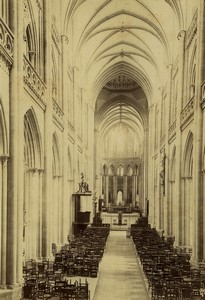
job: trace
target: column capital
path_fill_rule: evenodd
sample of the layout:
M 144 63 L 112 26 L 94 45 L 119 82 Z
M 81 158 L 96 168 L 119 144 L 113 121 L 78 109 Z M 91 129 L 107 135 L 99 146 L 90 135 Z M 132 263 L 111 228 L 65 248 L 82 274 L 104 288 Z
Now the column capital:
M 173 63 L 172 65 L 171 63 L 167 65 L 166 68 L 168 70 L 172 70 L 173 68 Z
M 76 66 L 74 66 L 72 67 L 74 71 L 79 71 L 79 68 Z
M 44 171 L 44 169 L 37 169 L 37 170 L 39 173 L 39 175 L 42 175 Z
M 184 40 L 186 35 L 186 31 L 184 30 L 182 30 L 178 33 L 177 38 L 178 40 L 182 40 L 183 41 Z
M 1 156 L 0 154 L 0 159 L 8 159 L 9 158 L 9 154 L 2 154 Z
M 33 174 L 31 175 L 36 175 L 39 170 L 36 168 L 28 168 L 27 167 L 26 172 L 29 172 Z
M 0 159 L 2 163 L 3 164 L 7 163 L 8 159 L 9 159 L 9 155 L 8 154 L 4 154 L 0 156 Z
M 69 42 L 69 40 L 67 36 L 63 34 L 62 36 L 61 34 L 61 41 L 66 43 L 67 45 Z

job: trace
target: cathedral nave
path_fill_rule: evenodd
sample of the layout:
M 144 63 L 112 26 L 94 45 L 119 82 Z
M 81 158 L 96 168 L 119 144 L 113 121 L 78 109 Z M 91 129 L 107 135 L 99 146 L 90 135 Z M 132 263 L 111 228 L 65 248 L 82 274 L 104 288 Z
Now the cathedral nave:
M 0 258 L 0 299 L 46 298 L 83 299 L 103 297 L 104 276 L 110 278 L 110 290 L 118 277 L 110 264 L 106 265 L 108 254 L 122 262 L 119 281 L 123 283 L 123 276 L 130 278 L 130 287 L 122 285 L 113 297 L 119 298 L 119 290 L 123 298 L 137 299 L 137 293 L 155 299 L 203 299 L 205 262 L 205 192 L 204 169 L 205 137 L 204 130 L 205 114 L 205 55 L 204 51 L 205 23 L 205 1 L 199 0 L 0 0 Z M 127 259 L 126 246 L 135 270 L 130 269 L 123 273 L 124 265 Z M 122 249 L 119 257 L 118 246 Z

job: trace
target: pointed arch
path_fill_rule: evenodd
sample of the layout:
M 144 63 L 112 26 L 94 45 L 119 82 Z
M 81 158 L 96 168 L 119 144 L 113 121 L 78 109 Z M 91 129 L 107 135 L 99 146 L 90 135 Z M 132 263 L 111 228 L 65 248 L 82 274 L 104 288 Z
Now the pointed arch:
M 115 168 L 113 164 L 109 167 L 108 171 L 108 175 L 114 175 L 115 173 Z
M 108 169 L 107 164 L 104 164 L 102 168 L 102 171 L 103 175 L 107 175 L 108 173 Z
M 43 156 L 42 141 L 41 137 L 38 123 L 34 109 L 31 107 L 26 113 L 24 116 L 24 161 L 28 168 L 43 168 Z
M 134 164 L 133 169 L 133 175 L 138 175 L 138 173 L 139 169 L 137 164 Z
M 26 22 L 25 26 L 26 54 L 29 60 L 36 69 L 37 64 L 38 54 L 37 56 L 38 50 L 38 42 L 36 26 L 35 19 L 33 11 L 33 8 L 30 0 L 27 0 L 25 3 L 25 14 L 24 21 Z
M 192 53 L 190 61 L 189 70 L 189 98 L 190 100 L 193 96 L 194 98 L 195 92 L 196 75 L 196 50 L 197 46 L 196 41 L 192 52 Z
M 188 134 L 185 145 L 184 150 L 184 152 L 182 164 L 182 176 L 187 177 L 192 177 L 193 165 L 193 133 L 190 131 Z
M 71 174 L 73 174 L 72 170 L 73 170 L 72 162 L 72 158 L 70 148 L 68 145 L 68 180 L 72 180 L 73 179 L 73 175 Z
M 55 56 L 53 48 L 52 49 L 51 57 L 52 59 L 52 96 L 54 100 L 57 100 L 57 93 L 58 89 L 57 82 L 57 65 Z
M 5 117 L 3 107 L 1 100 L 0 98 L 0 154 L 7 154 L 8 152 L 8 144 L 7 129 Z
M 170 163 L 170 167 L 169 180 L 171 181 L 175 181 L 175 173 L 176 157 L 176 146 L 174 146 L 172 151 Z
M 124 168 L 122 164 L 120 164 L 117 169 L 117 175 L 119 176 L 123 176 L 124 174 Z
M 133 174 L 133 168 L 129 165 L 128 164 L 127 170 L 127 174 L 128 176 L 132 176 Z

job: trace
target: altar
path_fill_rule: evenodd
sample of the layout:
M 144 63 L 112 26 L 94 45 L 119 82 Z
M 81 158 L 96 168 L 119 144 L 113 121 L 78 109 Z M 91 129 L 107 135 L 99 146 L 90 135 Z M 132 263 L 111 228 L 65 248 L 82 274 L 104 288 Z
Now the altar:
M 101 214 L 102 224 L 110 224 L 110 229 L 117 230 L 127 230 L 131 225 L 136 223 L 139 217 L 139 213 L 137 212 L 124 212 L 121 210 L 117 211 L 119 212 L 102 212 Z

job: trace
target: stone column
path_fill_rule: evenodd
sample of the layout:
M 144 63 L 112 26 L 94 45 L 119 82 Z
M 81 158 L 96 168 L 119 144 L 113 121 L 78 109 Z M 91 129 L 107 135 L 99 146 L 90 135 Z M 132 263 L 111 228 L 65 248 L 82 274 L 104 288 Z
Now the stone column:
M 203 169 L 203 198 L 205 194 L 205 169 Z M 205 244 L 203 247 L 203 261 L 205 261 Z M 203 219 L 203 233 L 205 233 L 205 217 Z M 204 202 L 203 209 L 203 216 L 205 216 L 205 203 Z
M 201 168 L 202 170 L 202 137 L 203 131 L 202 112 L 199 100 L 202 95 L 201 86 L 203 81 L 205 77 L 204 73 L 205 69 L 204 63 L 205 51 L 205 45 L 204 47 L 205 39 L 205 2 L 200 0 L 200 5 L 198 10 L 197 31 L 197 37 L 196 70 L 196 88 L 194 108 L 194 139 L 193 170 L 193 175 L 194 191 L 193 196 L 195 200 L 195 204 L 193 213 L 194 215 L 193 223 L 194 229 L 194 238 L 192 255 L 192 259 L 197 262 L 202 259 L 203 253 L 203 225 L 202 227 L 204 217 L 202 213 L 203 209 L 202 183 Z
M 0 228 L 3 229 L 2 227 L 3 227 L 2 217 L 3 211 L 2 213 L 3 205 L 3 198 L 2 196 L 3 188 L 1 188 L 0 189 Z M 1 187 L 2 187 L 3 183 L 2 175 L 3 171 L 2 165 L 0 163 L 0 177 Z M 0 230 L 0 249 L 2 249 L 2 237 L 3 239 L 2 232 L 3 230 Z M 1 275 L 2 265 L 2 256 L 0 252 L 0 273 Z M 0 276 L 0 288 L 4 288 L 3 284 L 2 283 L 2 276 Z
M 95 184 L 94 189 L 97 193 L 97 195 L 101 195 L 101 191 L 100 178 L 100 156 L 99 141 L 99 130 L 95 128 L 94 133 L 94 163 L 94 176 L 93 180 Z
M 9 152 L 10 159 L 8 165 L 8 188 L 9 192 L 7 196 L 7 233 L 6 276 L 7 286 L 12 289 L 17 283 L 18 280 L 17 271 L 20 259 L 22 262 L 22 257 L 21 248 L 17 247 L 19 243 L 22 243 L 23 237 L 23 228 L 20 236 L 19 233 L 18 213 L 22 200 L 18 198 L 18 191 L 19 187 L 18 183 L 20 169 L 18 165 L 20 140 L 21 134 L 19 137 L 19 118 L 21 117 L 20 110 L 23 86 L 22 70 L 23 70 L 22 44 L 23 30 L 23 1 L 10 0 L 9 2 L 10 8 L 9 12 L 10 28 L 15 37 L 15 41 L 13 49 L 13 58 L 15 63 L 10 72 L 10 93 L 9 97 L 10 101 L 9 105 L 10 109 L 9 120 Z
M 173 209 L 172 205 L 173 197 L 172 192 L 173 194 L 173 181 L 169 180 L 168 183 L 168 200 L 167 198 L 168 212 L 169 212 L 167 216 L 167 234 L 169 237 L 172 233 L 172 219 Z
M 51 215 L 51 207 L 50 203 L 52 198 L 52 145 L 52 113 L 53 109 L 52 104 L 52 89 L 51 82 L 52 84 L 51 59 L 51 47 L 52 43 L 51 38 L 51 4 L 50 0 L 44 0 L 44 26 L 45 30 L 44 33 L 44 37 L 46 41 L 45 48 L 45 81 L 47 86 L 46 93 L 46 103 L 45 119 L 44 146 L 45 144 L 44 162 L 45 170 L 43 186 L 43 196 L 42 209 L 43 213 L 42 220 L 42 225 L 43 229 L 42 236 L 42 257 L 51 257 L 51 228 L 50 224 L 52 216 Z
M 0 283 L 2 287 L 6 287 L 6 262 L 7 242 L 7 166 L 8 156 L 6 155 L 0 157 L 2 166 L 2 202 L 1 221 L 2 219 L 1 230 L 1 281 Z
M 113 192 L 114 204 L 116 204 L 117 198 L 117 177 L 115 174 L 113 177 Z
M 38 233 L 37 248 L 38 246 L 37 255 L 38 259 L 41 259 L 42 257 L 42 230 L 43 232 L 42 223 L 42 200 L 43 202 L 42 195 L 42 186 L 43 174 L 44 170 L 40 169 L 42 170 L 38 170 L 39 174 L 39 198 L 38 215 Z
M 62 76 L 61 74 L 62 82 L 62 96 L 64 116 L 64 120 L 63 143 L 62 167 L 62 196 L 63 201 L 62 206 L 63 211 L 62 212 L 62 242 L 65 243 L 67 242 L 67 236 L 70 230 L 69 228 L 71 223 L 70 205 L 71 199 L 71 194 L 72 192 L 70 188 L 71 186 L 70 182 L 68 182 L 68 176 L 69 172 L 68 167 L 68 135 L 69 129 L 68 125 L 69 115 L 68 99 L 70 96 L 70 91 L 68 88 L 67 80 L 69 80 L 67 73 L 67 63 L 68 51 L 68 46 L 69 40 L 66 35 L 61 35 L 61 47 L 62 51 L 61 60 L 61 64 Z
M 147 175 L 146 175 L 148 179 L 148 189 L 149 209 L 149 223 L 152 224 L 154 223 L 154 200 L 155 202 L 154 195 L 154 180 L 153 182 L 154 176 L 154 163 L 153 154 L 155 150 L 155 133 L 156 127 L 154 126 L 155 122 L 155 106 L 153 103 L 149 108 L 149 116 L 148 123 L 149 131 L 148 158 L 148 162 Z M 138 173 L 135 175 L 136 189 L 136 195 L 139 194 L 138 187 L 138 181 L 137 177 Z
M 178 35 L 178 40 L 179 40 L 178 44 L 179 50 L 179 72 L 178 70 L 179 76 L 179 82 L 178 86 L 180 87 L 179 90 L 177 101 L 178 105 L 177 104 L 176 123 L 176 153 L 175 186 L 175 192 L 174 205 L 176 209 L 175 224 L 175 229 L 174 233 L 175 237 L 175 244 L 176 246 L 181 244 L 181 224 L 180 226 L 181 220 L 181 194 L 182 196 L 181 189 L 181 138 L 180 119 L 180 115 L 182 107 L 183 98 L 184 92 L 184 71 L 185 49 L 185 39 L 186 33 L 183 29 Z
M 24 193 L 24 174 L 25 170 L 24 159 L 24 121 L 23 123 L 24 118 L 24 114 L 25 112 L 23 107 L 19 110 L 18 121 L 18 126 L 19 130 L 18 137 L 19 141 L 21 141 L 18 146 L 18 195 L 17 216 L 17 250 L 18 248 L 17 257 L 17 283 L 22 285 L 23 281 L 23 270 L 22 266 L 23 256 L 23 215 Z M 21 90 L 19 90 L 19 99 L 21 99 L 24 94 L 23 85 L 22 83 Z
M 134 174 L 132 177 L 132 206 L 134 207 L 135 206 L 136 192 L 136 180 Z
M 180 229 L 179 236 L 179 240 L 180 246 L 184 246 L 185 236 L 185 225 L 186 227 L 185 220 L 185 209 L 184 205 L 185 201 L 185 182 L 186 178 L 184 177 L 182 177 L 181 180 L 181 192 L 180 197 L 181 195 L 180 202 L 180 206 L 179 215 L 180 223 L 179 231 Z
M 164 152 L 165 158 L 164 169 L 165 167 L 164 177 L 165 175 L 164 182 L 164 210 L 164 222 L 163 226 L 165 233 L 166 237 L 168 235 L 169 225 L 168 223 L 170 219 L 170 214 L 171 214 L 169 202 L 170 202 L 169 191 L 169 172 L 170 168 L 169 153 L 169 128 L 172 123 L 170 123 L 170 116 L 171 118 L 170 112 L 171 114 L 170 109 L 166 109 L 166 102 L 165 105 L 165 129 L 166 135 L 164 147 L 165 147 Z M 167 87 L 167 104 L 170 104 L 169 105 L 173 102 L 172 97 L 173 99 L 172 90 L 172 76 L 173 66 L 172 64 L 168 64 L 166 70 L 167 68 L 167 80 L 168 84 Z M 167 108 L 169 107 L 168 105 Z
M 127 175 L 124 175 L 123 178 L 123 200 L 125 204 L 127 201 Z
M 104 195 L 104 199 L 105 199 L 106 189 L 106 175 L 102 175 L 102 190 Z
M 73 110 L 74 120 L 74 127 L 75 131 L 74 136 L 75 143 L 74 144 L 74 155 L 73 159 L 74 171 L 74 186 L 78 187 L 78 183 L 80 180 L 80 174 L 78 174 L 78 133 L 78 118 L 79 120 L 78 113 L 78 98 L 77 100 L 78 94 L 78 84 L 77 86 L 78 80 L 78 72 L 79 70 L 77 66 L 73 66 L 73 100 L 74 108 L 73 106 L 74 112 Z M 81 173 L 84 170 L 80 170 Z M 80 168 L 82 167 L 80 164 Z
M 106 175 L 105 178 L 105 207 L 108 207 L 109 197 L 109 175 Z
M 24 190 L 25 196 L 25 205 L 24 209 L 26 225 L 25 230 L 25 258 L 30 258 L 31 256 L 29 244 L 29 238 L 31 229 L 30 228 L 30 173 L 29 169 L 26 169 L 25 172 L 25 192 Z
M 38 215 L 38 195 L 37 193 L 39 192 L 38 187 L 38 173 L 37 169 L 33 168 L 31 169 L 30 170 L 30 211 L 31 231 L 29 237 L 29 244 L 31 251 L 31 258 L 36 259 L 37 257 L 37 237 L 38 229 L 37 231 Z

